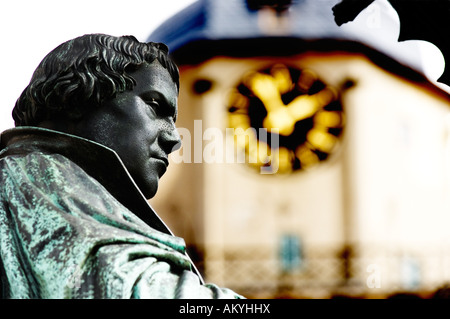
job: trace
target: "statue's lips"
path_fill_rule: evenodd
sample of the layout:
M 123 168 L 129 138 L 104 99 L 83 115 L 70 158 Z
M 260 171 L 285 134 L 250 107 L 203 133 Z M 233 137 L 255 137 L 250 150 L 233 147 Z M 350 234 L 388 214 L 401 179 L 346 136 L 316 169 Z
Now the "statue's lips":
M 167 167 L 169 164 L 168 158 L 163 157 L 159 157 L 154 159 L 164 163 L 165 166 Z
M 156 158 L 152 158 L 153 162 L 156 164 L 159 175 L 160 178 L 166 171 L 169 164 L 169 163 L 168 159 L 163 157 L 164 158 L 158 158 L 154 157 Z

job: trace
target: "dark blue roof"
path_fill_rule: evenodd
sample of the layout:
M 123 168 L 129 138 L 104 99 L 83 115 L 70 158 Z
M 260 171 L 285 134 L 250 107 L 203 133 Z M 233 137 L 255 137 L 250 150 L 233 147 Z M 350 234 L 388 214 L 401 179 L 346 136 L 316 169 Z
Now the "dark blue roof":
M 421 66 L 419 50 L 411 49 L 415 44 L 399 46 L 398 39 L 399 26 L 398 17 L 392 7 L 388 3 L 376 1 L 359 15 L 355 20 L 339 27 L 335 22 L 332 8 L 340 0 L 293 0 L 285 19 L 278 27 L 268 28 L 267 21 L 261 20 L 261 14 L 248 8 L 246 0 L 199 0 L 167 20 L 150 35 L 148 41 L 167 43 L 172 53 L 196 41 L 211 41 L 274 38 L 292 38 L 308 40 L 328 39 L 354 41 L 371 47 L 401 62 L 420 70 Z

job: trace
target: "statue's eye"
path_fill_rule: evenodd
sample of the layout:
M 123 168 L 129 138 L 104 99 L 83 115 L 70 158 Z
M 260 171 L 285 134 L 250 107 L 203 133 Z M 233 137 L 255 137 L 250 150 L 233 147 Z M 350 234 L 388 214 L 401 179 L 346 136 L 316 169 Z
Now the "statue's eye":
M 149 107 L 155 115 L 156 116 L 163 118 L 170 117 L 175 123 L 177 116 L 177 110 L 176 105 L 172 106 L 171 104 L 167 103 L 165 99 L 164 98 L 160 98 L 148 97 L 142 96 L 141 98 L 144 103 L 149 106 Z
M 144 100 L 144 102 L 152 108 L 155 112 L 156 113 L 158 113 L 160 110 L 160 104 L 154 99 L 150 99 L 148 100 Z

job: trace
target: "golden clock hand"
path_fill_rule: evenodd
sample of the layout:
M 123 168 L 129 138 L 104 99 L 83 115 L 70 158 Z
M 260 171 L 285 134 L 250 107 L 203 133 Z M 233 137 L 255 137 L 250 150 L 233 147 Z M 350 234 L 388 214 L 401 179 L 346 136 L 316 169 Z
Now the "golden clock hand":
M 336 97 L 337 94 L 334 89 L 327 87 L 319 92 L 315 94 L 311 95 L 302 95 L 296 98 L 290 103 L 286 106 L 289 112 L 295 122 L 308 118 L 314 115 L 319 109 L 333 101 Z
M 271 76 L 259 73 L 255 73 L 248 78 L 248 86 L 257 97 L 262 101 L 266 108 L 267 112 L 270 112 L 280 108 L 284 107 L 284 103 L 282 102 L 280 93 L 277 84 Z
M 280 89 L 272 76 L 256 73 L 248 78 L 248 85 L 252 91 L 264 104 L 267 112 L 267 115 L 262 125 L 269 130 L 277 129 L 280 134 L 289 135 L 293 130 L 295 122 L 292 118 L 285 106 L 281 98 Z
M 270 111 L 262 124 L 267 128 L 278 128 L 281 135 L 289 135 L 294 131 L 296 122 L 313 116 L 319 109 L 333 101 L 337 97 L 337 92 L 333 89 L 328 87 L 317 93 L 312 95 L 303 95 L 298 97 L 286 106 L 282 108 L 278 108 L 271 112 Z
M 293 118 L 289 112 L 287 108 L 281 108 L 274 111 L 269 112 L 263 122 L 263 126 L 270 131 L 277 129 L 278 133 L 282 135 L 290 135 L 294 131 L 294 127 L 296 122 Z

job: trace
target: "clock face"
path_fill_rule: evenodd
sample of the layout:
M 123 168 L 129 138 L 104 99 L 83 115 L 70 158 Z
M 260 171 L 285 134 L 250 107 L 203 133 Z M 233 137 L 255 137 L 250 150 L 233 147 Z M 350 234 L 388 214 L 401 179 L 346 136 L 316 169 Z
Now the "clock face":
M 326 84 L 311 70 L 294 68 L 280 64 L 276 64 L 268 68 L 250 72 L 243 77 L 240 82 L 231 92 L 228 101 L 228 127 L 233 128 L 236 146 L 246 155 L 246 162 L 256 167 L 270 167 L 275 168 L 274 172 L 281 173 L 287 173 L 311 167 L 327 159 L 336 148 L 339 142 L 344 126 L 344 114 L 338 89 Z

